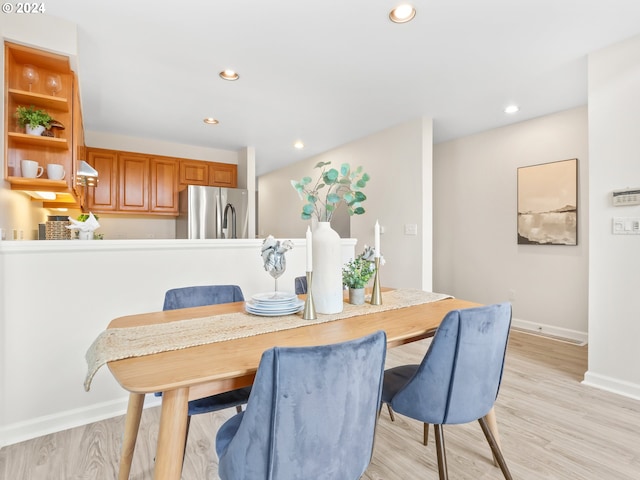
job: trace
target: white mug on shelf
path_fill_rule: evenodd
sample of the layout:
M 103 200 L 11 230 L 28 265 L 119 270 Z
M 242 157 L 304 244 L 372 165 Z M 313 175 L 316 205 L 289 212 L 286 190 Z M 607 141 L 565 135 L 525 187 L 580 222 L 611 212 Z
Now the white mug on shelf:
M 65 178 L 66 173 L 63 165 L 57 164 L 47 164 L 47 175 L 49 179 L 54 180 L 61 180 Z
M 22 177 L 31 178 L 36 178 L 40 177 L 43 173 L 44 169 L 36 161 L 28 160 L 21 160 L 21 167 Z

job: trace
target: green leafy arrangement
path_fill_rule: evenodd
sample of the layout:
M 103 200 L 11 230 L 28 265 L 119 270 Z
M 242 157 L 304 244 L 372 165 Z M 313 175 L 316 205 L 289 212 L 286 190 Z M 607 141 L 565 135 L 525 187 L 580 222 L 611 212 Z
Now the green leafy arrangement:
M 367 253 L 365 249 L 365 253 L 360 254 L 354 259 L 348 262 L 343 266 L 342 273 L 343 284 L 350 288 L 364 288 L 375 273 L 375 265 L 373 261 L 367 259 Z
M 314 214 L 319 221 L 330 221 L 334 212 L 343 201 L 347 206 L 349 215 L 360 215 L 366 212 L 361 204 L 368 197 L 361 191 L 370 179 L 369 175 L 363 171 L 363 167 L 358 167 L 352 171 L 348 163 L 343 163 L 339 171 L 334 168 L 326 168 L 332 162 L 318 162 L 314 168 L 321 169 L 319 176 L 315 182 L 307 175 L 299 181 L 291 180 L 291 184 L 296 190 L 302 200 L 306 202 L 303 206 L 301 216 L 302 220 L 309 220 Z
M 32 104 L 30 107 L 20 106 L 17 107 L 15 116 L 16 116 L 19 126 L 24 127 L 29 124 L 31 128 L 35 128 L 41 125 L 48 129 L 50 128 L 52 118 L 46 111 L 37 109 Z

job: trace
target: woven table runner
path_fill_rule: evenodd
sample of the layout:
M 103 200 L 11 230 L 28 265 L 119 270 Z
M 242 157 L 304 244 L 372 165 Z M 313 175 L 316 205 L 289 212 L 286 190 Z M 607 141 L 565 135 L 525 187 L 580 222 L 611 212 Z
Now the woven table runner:
M 88 370 L 84 384 L 85 390 L 89 391 L 92 379 L 98 369 L 107 362 L 224 341 L 333 321 L 361 315 L 380 312 L 452 298 L 450 295 L 407 289 L 399 289 L 383 293 L 383 305 L 357 305 L 345 304 L 342 312 L 328 315 L 319 314 L 316 320 L 304 320 L 301 313 L 292 315 L 269 317 L 252 315 L 245 312 L 237 312 L 206 317 L 189 319 L 153 325 L 107 329 L 96 338 L 85 355 L 88 366 Z

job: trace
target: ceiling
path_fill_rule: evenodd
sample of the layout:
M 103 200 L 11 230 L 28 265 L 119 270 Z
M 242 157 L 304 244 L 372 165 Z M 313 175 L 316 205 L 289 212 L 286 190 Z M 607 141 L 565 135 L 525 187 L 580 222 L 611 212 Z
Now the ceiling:
M 401 0 L 193 0 L 181 2 L 162 0 L 112 0 L 94 3 L 84 0 L 57 0 L 46 3 L 47 14 L 77 23 L 79 72 L 85 129 L 234 151 L 247 146 L 255 147 L 258 175 L 423 115 L 434 119 L 434 142 L 440 142 L 585 104 L 587 93 L 587 54 L 640 33 L 640 0 L 414 0 L 418 15 L 409 24 L 390 23 L 387 12 Z M 230 68 L 240 73 L 240 80 L 231 82 L 219 79 L 218 72 Z M 506 115 L 503 108 L 512 102 L 521 106 L 518 114 Z M 210 115 L 221 122 L 213 127 L 202 122 Z M 293 149 L 296 139 L 305 142 L 304 150 Z

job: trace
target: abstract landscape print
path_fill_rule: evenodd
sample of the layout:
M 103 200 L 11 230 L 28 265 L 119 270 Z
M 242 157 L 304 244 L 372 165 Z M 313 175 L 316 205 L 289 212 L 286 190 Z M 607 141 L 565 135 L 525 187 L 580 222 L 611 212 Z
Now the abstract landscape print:
M 517 182 L 518 192 L 518 205 L 517 232 L 518 244 L 551 245 L 577 245 L 577 199 L 578 159 L 570 159 L 561 161 L 518 168 Z

